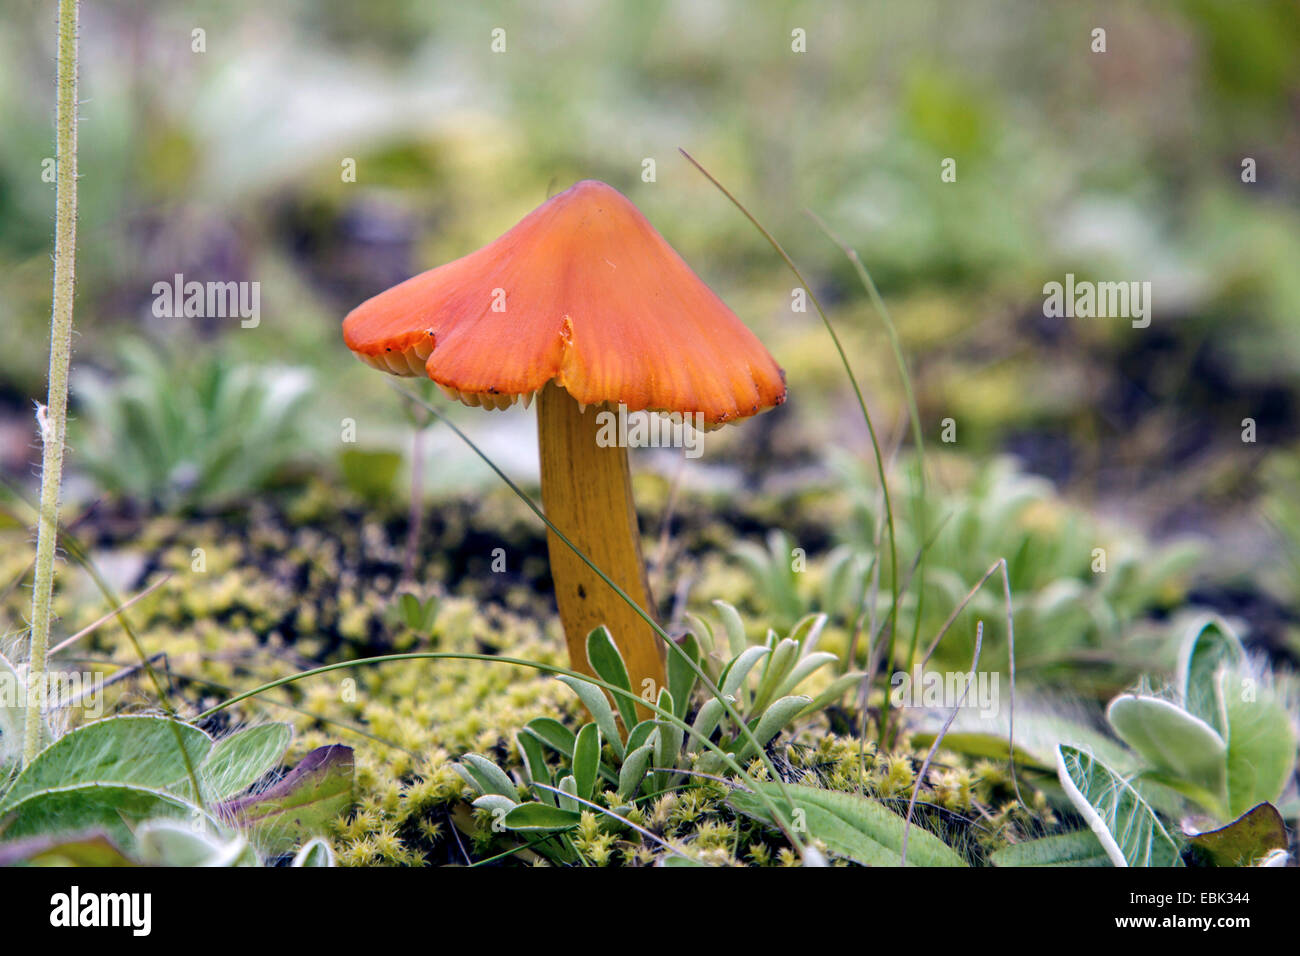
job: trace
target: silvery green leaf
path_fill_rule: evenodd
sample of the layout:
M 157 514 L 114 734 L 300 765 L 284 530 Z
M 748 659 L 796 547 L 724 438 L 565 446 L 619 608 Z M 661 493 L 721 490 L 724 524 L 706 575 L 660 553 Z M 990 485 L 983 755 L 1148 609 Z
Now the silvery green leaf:
M 500 819 L 518 804 L 516 800 L 497 794 L 486 794 L 475 799 L 471 804 L 475 809 L 486 810 L 496 819 Z
M 1294 772 L 1297 754 L 1296 734 L 1287 710 L 1271 692 L 1258 686 L 1258 681 L 1231 670 L 1222 670 L 1219 675 L 1219 695 L 1227 729 L 1227 776 L 1228 812 L 1230 817 L 1240 816 L 1256 804 L 1278 800 Z
M 735 607 L 725 601 L 715 600 L 713 603 L 721 619 L 728 638 L 730 656 L 734 658 L 742 653 L 748 646 L 748 640 L 746 636 L 743 621 Z
M 116 846 L 129 847 L 133 842 L 135 829 L 144 821 L 168 818 L 186 822 L 199 819 L 215 829 L 221 825 L 198 807 L 159 789 L 109 784 L 82 784 L 66 788 L 40 790 L 9 807 L 5 814 L 6 824 L 4 834 L 6 841 L 58 832 L 69 833 L 101 830 Z
M 695 671 L 688 662 L 687 657 L 698 665 L 700 660 L 699 648 L 695 637 L 688 632 L 677 645 L 682 654 L 670 651 L 667 660 L 667 675 L 668 689 L 674 701 L 674 714 L 680 719 L 684 720 L 689 710 L 690 699 L 698 678 Z
M 994 866 L 1001 867 L 1069 866 L 1074 867 L 1110 866 L 1111 862 L 1094 833 L 1088 829 L 1058 834 L 1007 846 L 991 854 L 988 861 Z
M 683 744 L 684 730 L 675 723 L 662 719 L 657 721 L 658 729 L 658 736 L 655 747 L 655 760 L 660 768 L 676 768 Z M 671 713 L 673 709 L 673 700 L 666 689 L 660 692 L 658 705 L 662 710 Z M 672 775 L 662 772 L 656 775 L 656 781 L 660 790 L 666 788 L 672 779 Z
M 1217 690 L 1217 675 L 1223 667 L 1237 668 L 1245 658 L 1245 652 L 1240 640 L 1226 622 L 1216 616 L 1210 615 L 1197 618 L 1187 630 L 1180 650 L 1177 668 L 1176 684 L 1184 707 L 1191 713 L 1208 723 L 1222 736 L 1226 736 Z
M 714 635 L 711 625 L 704 619 L 693 613 L 686 613 L 685 618 L 689 631 L 695 636 L 703 652 L 706 657 L 715 653 L 717 649 Z
M 632 686 L 624 660 L 607 628 L 602 625 L 592 630 L 587 637 L 587 648 L 588 660 L 596 675 L 607 683 L 631 693 Z M 627 729 L 636 724 L 636 705 L 633 697 L 616 694 L 611 695 Z M 611 735 L 606 727 L 601 730 L 621 757 L 622 741 L 617 734 Z
M 152 865 L 175 867 L 228 867 L 240 865 L 257 865 L 256 855 L 241 835 L 223 836 L 187 822 L 171 820 L 155 820 L 142 823 L 136 830 L 137 851 L 142 862 Z
M 703 741 L 708 739 L 717 728 L 725 713 L 722 701 L 717 698 L 709 698 L 701 707 L 692 726 L 691 743 L 691 749 L 703 752 L 704 747 Z
M 505 827 L 514 831 L 537 832 L 551 832 L 571 829 L 581 823 L 581 815 L 575 801 L 568 801 L 572 807 L 554 807 L 544 804 L 533 802 L 518 805 L 508 812 L 501 822 Z M 573 778 L 566 777 L 567 782 Z
M 811 702 L 811 698 L 804 696 L 789 696 L 776 701 L 761 717 L 753 733 L 760 747 L 764 747 L 771 740 L 789 723 L 795 719 L 805 708 Z M 757 754 L 753 744 L 747 742 L 741 752 L 741 759 L 749 759 Z
M 636 798 L 651 762 L 654 750 L 654 741 L 628 753 L 620 770 L 618 788 L 617 792 L 620 798 L 629 801 Z
M 738 696 L 740 689 L 753 667 L 771 652 L 767 647 L 757 645 L 748 648 L 733 659 L 726 669 L 720 689 L 724 696 Z
M 588 710 L 604 736 L 611 744 L 617 756 L 621 759 L 625 751 L 622 739 L 618 733 L 613 711 L 603 690 L 594 684 L 562 674 L 558 679 L 574 690 Z
M 39 753 L 16 779 L 0 805 L 1 812 L 38 793 L 52 789 L 87 784 L 101 785 L 118 784 L 147 788 L 161 788 L 175 783 L 187 775 L 187 761 L 191 767 L 199 766 L 212 747 L 212 740 L 197 727 L 165 718 L 148 716 L 120 716 L 97 721 L 75 729 Z
M 509 776 L 487 757 L 474 753 L 466 753 L 455 766 L 462 777 L 482 794 L 497 794 L 508 797 L 513 800 L 517 798 L 517 788 Z
M 541 742 L 533 735 L 520 732 L 515 737 L 517 746 L 523 758 L 524 769 L 529 783 L 539 783 L 544 786 L 552 786 L 553 779 L 544 757 Z M 554 794 L 544 788 L 536 788 L 537 796 L 545 802 L 554 804 L 555 800 Z
M 809 676 L 828 664 L 835 664 L 838 660 L 838 656 L 829 652 L 817 652 L 805 655 L 792 670 L 777 690 L 777 696 L 787 696 L 793 691 Z
M 1088 824 L 1113 864 L 1117 866 L 1182 866 L 1178 847 L 1148 803 L 1129 782 L 1089 754 L 1068 745 L 1057 745 L 1058 778 L 1068 798 Z
M 767 657 L 751 708 L 754 713 L 762 712 L 775 697 L 778 689 L 788 676 L 798 661 L 798 643 L 788 638 L 777 642 L 771 654 Z
M 1225 782 L 1227 745 L 1214 727 L 1169 701 L 1149 696 L 1126 694 L 1113 699 L 1107 709 L 1107 718 L 1116 734 L 1154 767 L 1191 782 L 1213 794 L 1223 794 Z
M 303 845 L 295 856 L 291 865 L 295 867 L 336 867 L 335 855 L 329 842 L 321 838 L 314 838 Z
M 558 789 L 562 792 L 558 796 L 558 802 L 561 809 L 577 812 L 581 805 L 573 797 L 577 796 L 577 786 L 573 775 L 566 775 L 558 782 Z
M 580 729 L 576 739 L 573 763 L 573 775 L 577 795 L 586 800 L 592 800 L 594 793 L 595 783 L 599 774 L 599 768 L 601 745 L 601 731 L 595 723 L 587 723 Z
M 205 790 L 205 798 L 219 802 L 232 798 L 250 787 L 280 762 L 290 742 L 292 731 L 287 723 L 270 723 L 245 728 L 218 740 L 199 769 L 200 781 Z M 188 788 L 188 781 L 181 782 Z
M 657 730 L 657 721 L 653 719 L 648 719 L 636 725 L 629 735 L 627 748 L 629 752 L 646 744 L 650 738 Z
M 807 615 L 799 620 L 791 630 L 789 637 L 799 643 L 801 657 L 807 656 L 815 651 L 828 620 L 827 613 L 814 613 Z
M 805 842 L 811 839 L 821 840 L 832 854 L 871 866 L 898 866 L 902 861 L 902 845 L 905 820 L 878 801 L 850 793 L 824 790 L 810 786 L 761 782 L 756 785 L 776 807 L 788 826 L 796 828 Z M 965 866 L 965 861 L 934 834 L 915 823 L 908 829 L 907 866 Z M 766 804 L 754 793 L 736 789 L 728 798 L 728 803 L 741 813 L 767 823 L 773 822 Z
M 574 732 L 554 718 L 543 717 L 536 718 L 525 725 L 524 731 L 548 746 L 567 759 L 572 759 L 576 736 Z

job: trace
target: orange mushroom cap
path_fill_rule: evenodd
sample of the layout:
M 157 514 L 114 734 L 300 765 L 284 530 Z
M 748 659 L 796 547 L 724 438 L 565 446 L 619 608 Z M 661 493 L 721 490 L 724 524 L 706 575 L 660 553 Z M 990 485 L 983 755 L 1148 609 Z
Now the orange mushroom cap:
M 452 397 L 472 405 L 505 409 L 521 397 L 527 400 L 553 380 L 581 404 L 622 403 L 629 409 L 700 414 L 712 426 L 757 414 L 786 400 L 785 375 L 755 336 L 699 278 L 628 199 L 605 183 L 587 180 L 545 202 L 498 239 L 467 256 L 414 277 L 362 303 L 343 320 L 346 345 L 371 366 L 400 375 L 427 374 Z

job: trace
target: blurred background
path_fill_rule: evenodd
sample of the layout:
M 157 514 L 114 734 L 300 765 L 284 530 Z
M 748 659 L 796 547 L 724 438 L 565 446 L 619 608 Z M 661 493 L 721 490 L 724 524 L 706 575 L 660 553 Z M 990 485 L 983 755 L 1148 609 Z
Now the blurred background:
M 624 192 L 766 344 L 789 375 L 790 402 L 760 419 L 710 435 L 699 463 L 665 451 L 636 454 L 640 503 L 662 603 L 726 595 L 768 622 L 842 604 L 878 540 L 880 508 L 865 424 L 819 316 L 791 309 L 795 280 L 752 226 L 677 151 L 687 148 L 777 236 L 807 276 L 843 339 L 905 496 L 912 453 L 904 393 L 885 327 L 844 252 L 804 213 L 812 210 L 869 268 L 897 326 L 921 411 L 935 542 L 925 620 L 937 624 L 997 556 L 1010 560 L 1030 659 L 1051 664 L 1101 646 L 1112 659 L 1187 608 L 1210 608 L 1240 619 L 1256 644 L 1291 662 L 1300 650 L 1300 501 L 1300 14 L 1294 0 L 1151 2 L 780 3 L 763 0 L 434 4 L 412 0 L 165 3 L 120 0 L 81 7 L 80 244 L 66 519 L 109 554 L 129 553 L 152 521 L 211 519 L 238 541 L 268 508 L 289 528 L 381 518 L 394 550 L 406 540 L 413 453 L 421 457 L 418 498 L 427 508 L 424 584 L 450 592 L 475 587 L 473 529 L 444 537 L 493 502 L 492 528 L 529 524 L 486 469 L 443 427 L 423 427 L 383 376 L 357 362 L 342 344 L 339 322 L 353 306 L 406 277 L 474 250 L 576 179 L 599 178 Z M 39 459 L 32 404 L 45 398 L 54 188 L 41 174 L 53 151 L 54 5 L 10 0 L 0 33 L 0 469 L 16 497 L 30 496 Z M 1043 316 L 1044 283 L 1079 279 L 1152 282 L 1152 323 Z M 260 321 L 156 316 L 154 283 L 187 280 L 260 283 Z M 449 408 L 507 473 L 535 481 L 533 412 Z M 546 593 L 542 538 L 530 527 L 517 533 L 534 591 Z M 28 561 L 27 518 L 14 503 L 8 547 Z M 817 572 L 807 580 L 787 574 L 782 554 L 803 547 Z M 159 562 L 136 556 L 118 582 L 137 589 Z M 924 526 L 900 518 L 900 554 L 910 563 Z M 651 548 L 676 487 L 671 543 Z M 386 554 L 381 574 L 402 580 L 402 556 Z M 1092 568 L 1095 547 L 1108 549 L 1107 578 Z M 21 601 L 12 600 L 6 628 L 21 628 Z M 376 578 L 374 566 L 342 560 L 356 575 Z M 956 182 L 941 181 L 944 159 L 956 159 Z

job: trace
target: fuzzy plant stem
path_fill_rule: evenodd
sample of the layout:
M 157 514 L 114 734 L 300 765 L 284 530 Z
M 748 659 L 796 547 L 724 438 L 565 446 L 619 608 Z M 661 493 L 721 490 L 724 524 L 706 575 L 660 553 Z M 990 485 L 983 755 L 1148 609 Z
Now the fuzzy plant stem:
M 54 565 L 66 427 L 73 310 L 77 198 L 77 54 L 78 0 L 59 0 L 58 12 L 56 139 L 56 222 L 49 376 L 47 404 L 37 409 L 43 449 L 28 677 L 29 690 L 24 732 L 23 764 L 31 763 L 39 747 L 50 627 Z

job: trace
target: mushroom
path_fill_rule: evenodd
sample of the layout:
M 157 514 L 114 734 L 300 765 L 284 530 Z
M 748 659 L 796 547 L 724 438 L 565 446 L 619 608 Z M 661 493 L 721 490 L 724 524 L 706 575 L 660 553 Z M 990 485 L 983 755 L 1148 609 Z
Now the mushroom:
M 428 375 L 448 396 L 469 406 L 502 409 L 537 398 L 542 500 L 547 519 L 649 615 L 655 614 L 642 558 L 626 446 L 602 439 L 603 411 L 678 413 L 710 429 L 760 413 L 786 400 L 784 374 L 755 336 L 689 267 L 627 198 L 607 184 L 589 179 L 549 199 L 502 236 L 469 255 L 416 276 L 362 303 L 343 320 L 346 345 L 370 366 L 399 375 Z M 665 650 L 651 626 L 550 530 L 548 545 L 557 603 L 574 669 L 591 674 L 585 639 L 595 627 L 606 624 L 625 661 L 635 690 L 653 700 L 664 685 Z

